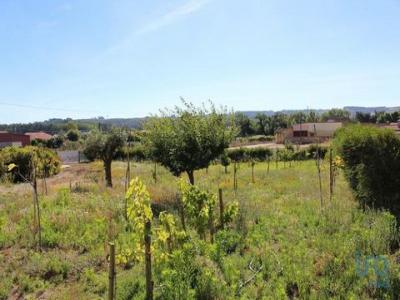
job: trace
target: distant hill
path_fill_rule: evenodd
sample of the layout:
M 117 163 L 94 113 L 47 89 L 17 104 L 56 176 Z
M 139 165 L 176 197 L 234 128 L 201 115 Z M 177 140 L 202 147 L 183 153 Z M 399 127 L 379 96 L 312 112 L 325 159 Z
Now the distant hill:
M 97 118 L 79 119 L 70 119 L 72 118 L 63 119 L 55 118 L 40 122 L 11 124 L 0 124 L 0 130 L 4 130 L 24 133 L 30 131 L 43 131 L 54 134 L 67 128 L 68 123 L 72 122 L 77 123 L 80 130 L 87 131 L 100 124 L 107 126 L 105 127 L 111 126 L 124 127 L 134 129 L 140 129 L 145 121 L 147 117 L 139 118 L 111 118 L 107 119 L 102 117 Z M 342 109 L 349 111 L 354 118 L 357 112 L 369 113 L 380 112 L 389 112 L 400 111 L 400 106 L 396 107 L 368 107 L 346 106 Z M 250 118 L 254 118 L 259 113 L 263 113 L 270 116 L 276 113 L 291 114 L 299 112 L 304 112 L 313 111 L 320 115 L 329 109 L 303 109 L 301 110 L 286 110 L 274 111 L 270 110 L 260 111 L 240 111 Z
M 387 107 L 383 106 L 379 107 L 366 107 L 350 106 L 346 106 L 342 109 L 344 109 L 350 112 L 351 114 L 351 116 L 355 116 L 357 112 L 367 113 L 384 112 L 390 112 L 400 111 L 400 106 L 396 107 Z
M 400 111 L 400 106 L 396 107 L 387 107 L 383 106 L 379 107 L 368 107 L 350 106 L 346 106 L 342 109 L 349 111 L 351 114 L 351 116 L 355 116 L 357 112 L 367 113 L 382 112 L 389 112 Z M 329 110 L 330 109 L 301 109 L 297 110 L 286 110 L 274 111 L 270 110 L 264 111 L 240 111 L 250 118 L 255 118 L 255 116 L 259 113 L 263 113 L 269 116 L 270 116 L 277 113 L 289 114 L 299 113 L 297 112 L 302 112 L 307 113 L 305 112 L 313 111 L 317 113 L 317 114 L 321 114 Z

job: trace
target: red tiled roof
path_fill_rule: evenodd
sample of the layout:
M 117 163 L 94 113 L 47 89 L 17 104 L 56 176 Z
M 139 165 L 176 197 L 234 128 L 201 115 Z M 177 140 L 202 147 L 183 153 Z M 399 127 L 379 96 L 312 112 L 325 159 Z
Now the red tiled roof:
M 41 131 L 42 132 L 28 132 L 24 134 L 31 136 L 30 137 L 31 141 L 37 139 L 45 140 L 49 140 L 53 136 L 46 133 Z

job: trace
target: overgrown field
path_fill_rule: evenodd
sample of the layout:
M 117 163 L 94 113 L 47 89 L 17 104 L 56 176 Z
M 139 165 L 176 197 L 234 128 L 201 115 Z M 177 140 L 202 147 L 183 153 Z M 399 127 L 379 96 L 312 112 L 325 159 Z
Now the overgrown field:
M 341 173 L 336 180 L 333 201 L 329 200 L 328 162 L 322 163 L 323 205 L 321 209 L 317 169 L 314 160 L 283 164 L 270 163 L 269 171 L 266 163 L 255 164 L 255 180 L 253 184 L 250 164 L 241 163 L 238 172 L 238 191 L 233 191 L 233 166 L 228 166 L 228 175 L 220 164 L 195 173 L 195 183 L 204 189 L 217 194 L 218 188 L 222 188 L 225 202 L 239 201 L 239 214 L 231 225 L 215 235 L 214 243 L 200 239 L 196 232 L 189 228 L 189 237 L 181 248 L 173 253 L 167 264 L 153 264 L 155 297 L 161 299 L 285 299 L 289 298 L 312 299 L 398 299 L 400 295 L 400 253 L 394 250 L 398 238 L 394 217 L 387 212 L 365 211 L 359 209 Z M 74 166 L 69 170 L 65 170 L 48 182 L 50 194 L 41 196 L 43 252 L 35 251 L 32 238 L 33 208 L 31 191 L 24 185 L 13 186 L 5 184 L 0 185 L 0 299 L 24 299 L 103 299 L 107 296 L 108 268 L 108 241 L 116 239 L 117 265 L 117 299 L 143 299 L 145 291 L 144 282 L 144 263 L 139 259 L 131 259 L 135 246 L 134 238 L 124 217 L 124 183 L 126 164 L 122 162 L 113 162 L 114 189 L 104 188 L 102 165 L 98 162 L 86 165 Z M 181 227 L 177 212 L 176 199 L 178 180 L 162 167 L 157 166 L 157 183 L 154 179 L 154 163 L 136 163 L 132 168 L 132 177 L 137 176 L 144 181 L 150 192 L 154 215 L 165 210 L 175 213 L 177 226 Z

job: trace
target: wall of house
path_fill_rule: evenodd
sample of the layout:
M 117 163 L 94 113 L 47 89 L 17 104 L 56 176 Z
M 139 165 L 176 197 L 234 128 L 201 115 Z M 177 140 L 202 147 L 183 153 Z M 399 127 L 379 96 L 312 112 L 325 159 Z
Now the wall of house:
M 6 133 L 0 133 L 0 147 L 13 146 L 25 146 L 30 145 L 30 137 L 26 135 L 22 134 Z

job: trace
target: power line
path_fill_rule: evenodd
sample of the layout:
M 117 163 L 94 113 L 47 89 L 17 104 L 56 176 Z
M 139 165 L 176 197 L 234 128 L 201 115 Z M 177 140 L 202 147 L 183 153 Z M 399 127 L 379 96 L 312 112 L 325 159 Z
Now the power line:
M 83 110 L 79 109 L 72 109 L 58 108 L 50 107 L 38 106 L 21 104 L 9 103 L 4 102 L 0 102 L 0 105 L 16 107 L 25 108 L 43 110 L 50 111 L 54 111 L 73 112 L 80 112 L 93 113 L 97 113 L 99 112 Z

